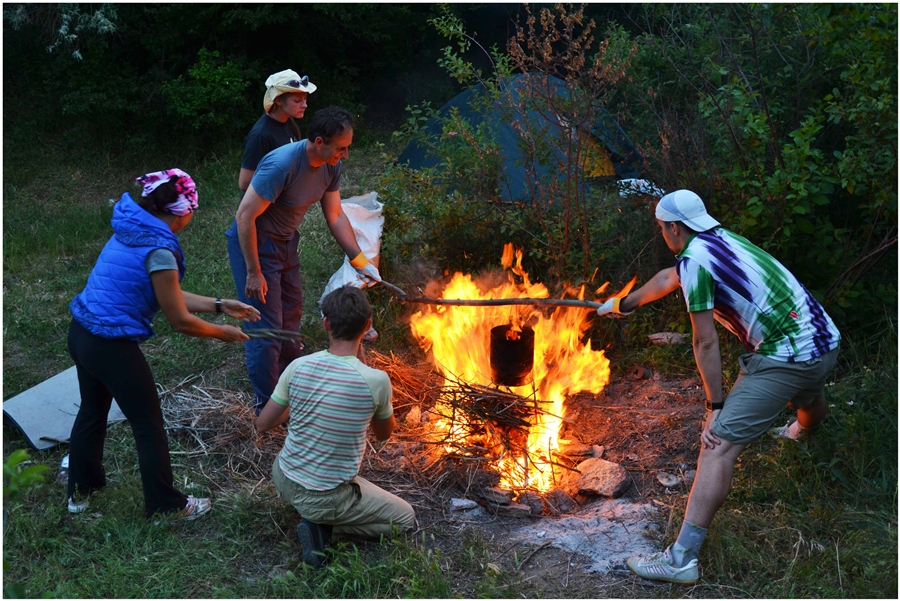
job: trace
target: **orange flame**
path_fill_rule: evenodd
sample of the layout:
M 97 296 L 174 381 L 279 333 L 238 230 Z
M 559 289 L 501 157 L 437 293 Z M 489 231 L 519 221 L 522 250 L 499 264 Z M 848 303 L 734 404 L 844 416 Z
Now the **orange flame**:
M 502 484 L 510 488 L 529 488 L 545 491 L 553 487 L 551 456 L 558 448 L 557 438 L 564 417 L 566 396 L 585 391 L 600 393 L 609 380 L 609 362 L 602 350 L 595 350 L 581 342 L 593 311 L 577 308 L 559 307 L 547 318 L 533 306 L 454 306 L 438 305 L 413 314 L 410 327 L 424 349 L 431 352 L 437 368 L 448 378 L 456 378 L 468 383 L 486 385 L 491 383 L 489 339 L 491 327 L 511 323 L 519 330 L 524 324 L 531 325 L 535 333 L 533 384 L 510 389 L 525 397 L 536 395 L 545 411 L 529 429 L 527 447 L 534 463 L 524 466 L 524 458 L 503 457 L 498 466 Z M 549 298 L 549 292 L 543 284 L 532 284 L 521 266 L 522 252 L 506 244 L 501 264 L 511 271 L 507 282 L 483 290 L 470 275 L 455 273 L 443 291 L 442 299 Z M 585 293 L 583 285 L 577 295 L 582 301 Z M 454 424 L 444 423 L 443 427 L 453 430 Z M 521 283 L 517 283 L 513 273 L 521 278 Z

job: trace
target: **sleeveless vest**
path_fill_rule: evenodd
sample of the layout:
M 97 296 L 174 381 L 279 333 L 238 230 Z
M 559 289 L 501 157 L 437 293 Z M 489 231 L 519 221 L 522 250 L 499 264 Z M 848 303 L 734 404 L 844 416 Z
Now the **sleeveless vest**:
M 70 310 L 74 318 L 91 333 L 107 339 L 122 338 L 141 343 L 155 335 L 151 322 L 160 308 L 145 263 L 148 253 L 163 247 L 174 254 L 178 265 L 180 282 L 185 273 L 184 254 L 177 238 L 167 224 L 139 206 L 126 192 L 114 207 L 112 222 L 114 233 L 103 249 L 89 277 L 85 289 L 70 302 Z

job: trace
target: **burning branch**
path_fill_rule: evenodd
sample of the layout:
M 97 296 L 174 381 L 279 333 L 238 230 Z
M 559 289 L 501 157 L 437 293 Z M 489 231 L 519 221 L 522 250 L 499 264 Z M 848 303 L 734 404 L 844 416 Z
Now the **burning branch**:
M 507 457 L 527 475 L 529 467 L 535 468 L 541 464 L 558 466 L 570 470 L 574 468 L 550 460 L 550 448 L 535 455 L 528 447 L 528 433 L 534 423 L 541 423 L 543 414 L 566 421 L 564 417 L 558 416 L 543 409 L 540 405 L 548 403 L 534 397 L 528 398 L 498 388 L 469 383 L 453 377 L 442 389 L 440 402 L 433 410 L 438 417 L 447 421 L 451 426 L 441 437 L 428 443 L 442 445 L 449 454 L 463 460 L 474 461 L 500 461 Z

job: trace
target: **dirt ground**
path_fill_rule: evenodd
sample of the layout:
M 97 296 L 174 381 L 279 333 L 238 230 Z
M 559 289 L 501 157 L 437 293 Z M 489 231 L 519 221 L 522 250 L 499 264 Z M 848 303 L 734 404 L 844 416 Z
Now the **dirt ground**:
M 478 597 L 478 581 L 486 568 L 510 583 L 511 595 L 536 598 L 665 597 L 670 586 L 637 579 L 623 565 L 629 555 L 656 551 L 667 531 L 679 525 L 666 522 L 673 506 L 682 509 L 689 485 L 682 480 L 697 465 L 701 421 L 706 416 L 700 379 L 670 380 L 636 366 L 614 374 L 601 394 L 579 394 L 568 399 L 561 439 L 604 447 L 602 458 L 626 468 L 630 483 L 622 497 L 615 499 L 571 493 L 569 507 L 536 515 L 509 516 L 479 495 L 479 491 L 496 484 L 493 473 L 472 462 L 449 459 L 425 442 L 433 426 L 424 419 L 407 419 L 414 407 L 425 414 L 434 404 L 443 381 L 428 364 L 408 357 L 369 353 L 369 365 L 389 372 L 394 388 L 394 407 L 399 426 L 389 441 L 371 446 L 363 459 L 360 475 L 412 503 L 420 525 L 415 539 L 440 550 L 443 556 L 453 558 L 454 596 Z M 267 482 L 271 463 L 283 443 L 284 429 L 277 429 L 260 440 L 248 435 L 253 426 L 247 399 L 240 393 L 209 386 L 221 378 L 207 374 L 203 381 L 186 383 L 163 394 L 163 409 L 172 435 L 191 447 L 202 439 L 204 450 L 229 459 L 210 472 L 211 484 L 225 493 L 239 482 Z M 464 513 L 450 508 L 452 498 L 474 500 L 480 506 Z M 668 488 L 656 478 L 660 470 L 682 479 Z M 557 460 L 574 466 L 587 457 L 574 456 Z M 376 543 L 354 540 L 364 552 Z M 704 596 L 703 592 L 683 590 L 680 594 Z M 300 543 L 290 539 L 292 553 Z
M 616 375 L 600 394 L 580 394 L 568 399 L 561 438 L 604 447 L 602 458 L 625 467 L 632 482 L 623 496 L 616 500 L 573 494 L 574 503 L 560 514 L 545 511 L 541 516 L 509 517 L 479 498 L 471 469 L 440 469 L 419 455 L 421 428 L 404 420 L 411 407 L 398 398 L 395 383 L 395 411 L 401 426 L 394 445 L 384 447 L 363 464 L 362 475 L 408 499 L 416 509 L 422 531 L 445 534 L 434 539 L 443 554 L 451 554 L 473 533 L 487 541 L 490 561 L 500 569 L 520 574 L 529 597 L 548 598 L 646 597 L 658 595 L 660 585 L 634 578 L 623 564 L 628 555 L 656 551 L 664 532 L 670 507 L 684 500 L 695 464 L 699 450 L 699 431 L 706 414 L 700 378 L 670 381 L 638 366 Z M 411 482 L 399 482 L 396 473 L 386 477 L 379 456 L 396 469 L 396 456 L 405 455 L 404 467 Z M 449 510 L 451 497 L 478 500 L 480 506 L 476 511 L 458 512 Z M 677 484 L 666 487 L 656 477 L 661 471 L 681 478 Z M 475 582 L 460 582 L 458 593 L 464 596 L 475 596 Z M 590 551 L 595 547 L 608 551 L 609 562 Z M 571 466 L 586 458 L 572 457 Z

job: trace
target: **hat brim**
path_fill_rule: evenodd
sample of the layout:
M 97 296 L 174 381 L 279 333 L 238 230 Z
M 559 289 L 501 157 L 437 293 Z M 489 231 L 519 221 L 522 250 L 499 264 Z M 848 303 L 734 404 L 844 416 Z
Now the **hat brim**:
M 707 214 L 695 218 L 682 220 L 683 223 L 696 232 L 704 232 L 714 228 L 715 227 L 720 226 L 720 222 L 719 222 Z
M 317 88 L 317 86 L 311 82 L 308 82 L 306 86 L 294 87 L 290 86 L 278 85 L 271 86 L 278 92 L 277 96 L 285 93 L 302 92 L 310 94 L 314 92 Z

